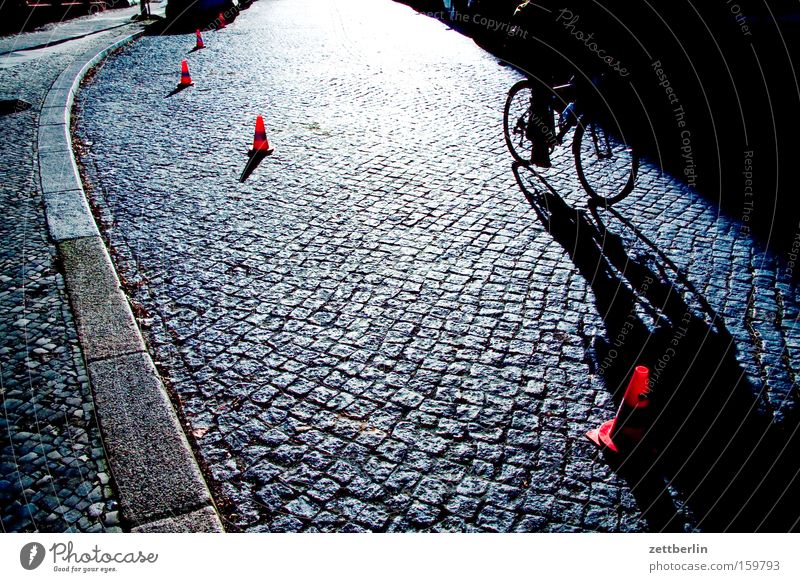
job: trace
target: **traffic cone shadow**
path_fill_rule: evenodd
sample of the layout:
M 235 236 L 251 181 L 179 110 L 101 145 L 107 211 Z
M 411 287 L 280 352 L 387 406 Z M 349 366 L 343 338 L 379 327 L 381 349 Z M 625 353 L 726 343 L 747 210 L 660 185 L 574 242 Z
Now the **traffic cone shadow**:
M 181 75 L 179 83 L 176 88 L 167 95 L 166 98 L 170 97 L 184 90 L 189 87 L 195 85 L 191 78 L 188 67 L 188 63 L 185 59 L 181 63 Z
M 263 160 L 266 157 L 273 154 L 274 150 L 270 145 L 266 135 L 266 131 L 263 116 L 257 115 L 254 139 L 252 148 L 248 153 L 249 159 L 240 177 L 239 181 L 243 183 L 247 179 Z
M 168 98 L 173 96 L 183 91 L 190 86 L 181 86 L 179 85 L 165 96 L 165 98 Z
M 190 86 L 180 86 L 180 85 L 174 89 L 164 97 L 168 98 L 173 96 L 183 91 Z
M 189 52 L 190 54 L 202 49 L 205 48 L 204 41 L 202 37 L 200 29 L 196 29 L 196 44 L 194 48 L 190 51 Z
M 268 154 L 265 152 L 256 152 L 248 152 L 248 160 L 242 173 L 239 179 L 241 183 L 245 182 L 247 179 L 259 165 Z

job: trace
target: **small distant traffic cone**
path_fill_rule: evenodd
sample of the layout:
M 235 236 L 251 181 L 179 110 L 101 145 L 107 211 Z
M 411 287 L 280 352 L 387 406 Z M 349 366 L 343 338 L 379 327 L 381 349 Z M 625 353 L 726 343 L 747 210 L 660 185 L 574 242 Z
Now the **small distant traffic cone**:
M 266 134 L 264 121 L 262 115 L 258 115 L 256 121 L 255 134 L 252 148 L 249 153 L 251 154 L 262 153 L 269 155 L 273 153 L 274 148 L 270 147 Z
M 194 84 L 191 78 L 188 68 L 188 63 L 186 60 L 182 60 L 181 65 L 181 77 L 178 86 L 180 88 L 188 87 Z
M 196 29 L 196 45 L 195 49 L 203 49 L 204 47 L 204 42 L 201 33 L 200 29 Z
M 648 428 L 648 416 L 644 411 L 650 405 L 649 394 L 649 369 L 644 366 L 637 366 L 629 383 L 619 407 L 615 418 L 604 423 L 599 428 L 588 431 L 586 436 L 601 448 L 606 448 L 615 453 L 626 452 L 641 441 Z
M 223 13 L 219 13 L 218 19 L 219 21 L 218 30 L 226 27 L 226 23 L 225 18 Z

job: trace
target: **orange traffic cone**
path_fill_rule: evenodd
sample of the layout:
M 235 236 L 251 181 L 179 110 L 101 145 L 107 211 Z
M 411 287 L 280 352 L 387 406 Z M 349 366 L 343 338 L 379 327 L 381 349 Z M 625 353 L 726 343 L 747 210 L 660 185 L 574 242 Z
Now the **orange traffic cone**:
M 221 29 L 225 28 L 226 26 L 225 18 L 223 13 L 219 13 L 218 19 L 219 23 L 218 26 L 218 30 Z
M 644 366 L 637 366 L 627 388 L 615 418 L 604 423 L 599 428 L 588 431 L 586 436 L 601 448 L 606 448 L 618 454 L 622 449 L 629 449 L 640 442 L 648 428 L 643 413 L 650 403 L 649 396 L 649 369 Z
M 191 78 L 188 68 L 188 63 L 186 60 L 182 60 L 181 65 L 181 77 L 178 86 L 180 88 L 188 87 L 194 84 Z
M 204 42 L 201 33 L 200 29 L 196 29 L 196 49 L 203 49 L 204 47 Z
M 274 148 L 270 147 L 266 134 L 264 121 L 262 115 L 258 115 L 256 121 L 255 134 L 252 148 L 249 153 L 251 154 L 262 153 L 268 155 L 273 153 Z

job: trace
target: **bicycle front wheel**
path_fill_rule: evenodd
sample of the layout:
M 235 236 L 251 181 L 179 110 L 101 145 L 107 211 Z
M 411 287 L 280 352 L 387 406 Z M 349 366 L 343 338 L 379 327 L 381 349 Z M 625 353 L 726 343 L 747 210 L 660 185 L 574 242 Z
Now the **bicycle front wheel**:
M 622 137 L 606 130 L 599 124 L 589 121 L 581 120 L 576 127 L 573 142 L 573 151 L 578 177 L 585 190 L 594 201 L 603 205 L 609 205 L 621 200 L 633 190 L 638 169 L 638 156 L 635 151 Z
M 509 91 L 504 108 L 503 121 L 504 136 L 509 150 L 516 161 L 525 164 L 530 164 L 533 145 L 528 136 L 528 125 L 531 120 L 531 109 L 533 94 L 533 84 L 528 80 L 522 80 L 513 85 Z

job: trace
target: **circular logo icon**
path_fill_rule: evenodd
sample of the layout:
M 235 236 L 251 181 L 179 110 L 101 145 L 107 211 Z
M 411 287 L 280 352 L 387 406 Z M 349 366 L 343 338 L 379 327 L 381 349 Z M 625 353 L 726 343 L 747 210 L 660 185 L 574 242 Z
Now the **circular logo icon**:
M 43 545 L 37 542 L 30 542 L 23 546 L 20 552 L 20 562 L 23 568 L 27 570 L 33 570 L 40 566 L 45 557 L 45 549 Z

